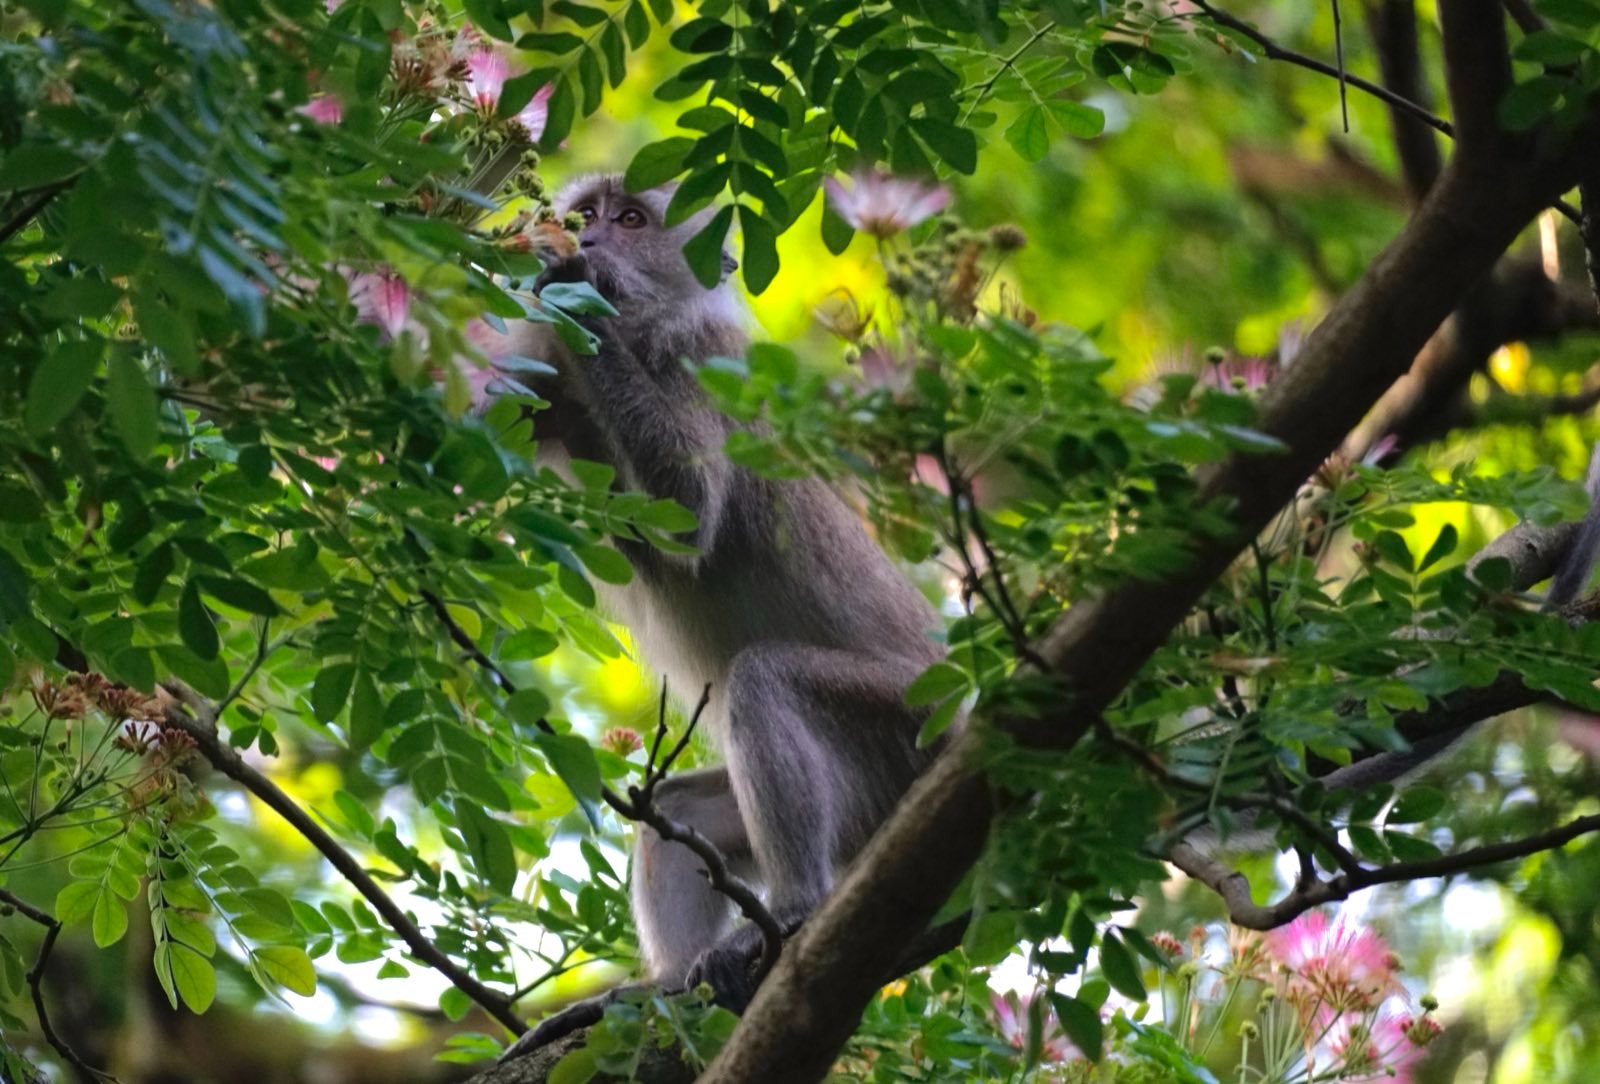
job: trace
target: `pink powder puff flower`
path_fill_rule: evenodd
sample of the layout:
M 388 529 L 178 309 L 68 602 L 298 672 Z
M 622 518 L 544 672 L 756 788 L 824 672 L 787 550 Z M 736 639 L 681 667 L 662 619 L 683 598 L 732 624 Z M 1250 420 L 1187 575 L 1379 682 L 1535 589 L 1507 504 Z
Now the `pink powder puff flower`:
M 492 113 L 498 104 L 504 84 L 510 75 L 510 65 L 506 57 L 492 46 L 483 46 L 472 49 L 467 58 L 467 90 L 477 108 L 484 113 Z
M 453 359 L 453 363 L 466 382 L 471 396 L 471 410 L 478 411 L 485 409 L 492 399 L 491 391 L 504 375 L 496 366 L 499 361 L 509 355 L 513 346 L 509 336 L 497 330 L 482 318 L 472 318 L 463 328 L 463 335 L 487 361 L 485 365 L 472 358 L 459 354 Z M 435 372 L 435 379 L 443 379 L 443 374 Z
M 512 119 L 522 128 L 526 138 L 531 143 L 537 142 L 544 132 L 548 117 L 548 104 L 555 88 L 553 84 L 547 84 L 534 93 L 531 99 Z
M 1252 392 L 1264 388 L 1277 374 L 1277 365 L 1267 358 L 1233 356 L 1217 362 L 1208 362 L 1201 371 L 1201 381 L 1226 392 Z
M 1322 1006 L 1337 1012 L 1373 1009 L 1388 995 L 1398 990 L 1398 962 L 1384 940 L 1373 930 L 1351 926 L 1343 917 L 1332 923 L 1324 912 L 1309 911 L 1287 926 L 1266 934 L 1268 951 L 1292 973 L 1291 993 L 1298 984 L 1304 1011 L 1313 1011 Z
M 1386 1081 L 1395 1084 L 1410 1084 L 1412 1067 L 1422 1056 L 1423 1048 L 1438 1032 L 1438 1025 L 1427 1017 L 1420 1018 L 1429 1026 L 1420 1031 L 1418 1022 L 1407 1014 L 1386 1010 L 1373 1018 L 1369 1015 L 1345 1015 L 1333 1022 L 1328 1035 L 1328 1047 L 1343 1065 L 1339 1079 L 1351 1081 Z M 1419 1043 L 1411 1035 L 1415 1031 L 1424 1041 Z
M 1027 1044 L 1029 1008 L 1035 995 L 1023 997 L 1013 991 L 1005 994 L 992 993 L 991 1002 L 995 1015 L 996 1028 L 1002 1038 L 1018 1051 L 1024 1050 Z M 1083 1054 L 1062 1031 L 1053 1009 L 1046 1007 L 1042 1020 L 1041 1060 L 1046 1063 L 1057 1063 L 1084 1058 Z
M 341 122 L 343 109 L 342 102 L 338 97 L 327 93 L 319 93 L 311 98 L 307 103 L 299 107 L 296 111 L 320 125 L 336 125 Z
M 840 216 L 854 228 L 880 238 L 886 238 L 920 223 L 945 208 L 951 199 L 950 191 L 942 185 L 931 185 L 916 179 L 898 177 L 879 171 L 853 174 L 853 188 L 846 188 L 835 178 L 829 177 L 823 182 L 829 199 Z
M 357 319 L 361 322 L 378 326 L 383 331 L 385 342 L 397 338 L 410 324 L 410 290 L 404 280 L 391 270 L 355 274 L 349 278 L 349 296 L 357 311 Z

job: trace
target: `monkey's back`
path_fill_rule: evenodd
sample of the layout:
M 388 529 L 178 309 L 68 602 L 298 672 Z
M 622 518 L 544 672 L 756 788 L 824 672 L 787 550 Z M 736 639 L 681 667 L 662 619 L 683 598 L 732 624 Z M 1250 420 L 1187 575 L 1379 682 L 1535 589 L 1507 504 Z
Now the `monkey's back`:
M 864 667 L 883 660 L 920 671 L 944 653 L 936 637 L 941 622 L 931 605 L 869 536 L 858 515 L 826 484 L 813 479 L 773 481 L 737 469 L 719 530 L 699 558 L 690 562 L 641 548 L 631 551 L 638 573 L 628 587 L 606 589 L 606 602 L 633 632 L 645 661 L 665 676 L 676 695 L 692 701 L 707 682 L 723 687 L 735 659 L 742 651 L 767 644 L 795 644 L 838 650 L 860 658 Z

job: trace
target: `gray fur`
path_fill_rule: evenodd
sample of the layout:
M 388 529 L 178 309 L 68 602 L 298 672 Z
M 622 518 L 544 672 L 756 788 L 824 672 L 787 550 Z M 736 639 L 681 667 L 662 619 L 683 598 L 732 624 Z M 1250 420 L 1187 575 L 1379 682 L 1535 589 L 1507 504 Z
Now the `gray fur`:
M 550 358 L 560 372 L 552 409 L 534 419 L 542 443 L 558 437 L 566 454 L 611 464 L 625 487 L 676 500 L 696 513 L 695 556 L 668 555 L 645 545 L 622 542 L 637 571 L 633 584 L 604 591 L 609 609 L 634 632 L 644 658 L 684 697 L 713 686 L 707 723 L 727 767 L 671 777 L 657 793 L 669 815 L 699 829 L 764 885 L 774 915 L 791 926 L 813 909 L 925 764 L 929 754 L 914 747 L 922 716 L 903 704 L 903 690 L 939 656 L 936 613 L 869 537 L 854 510 L 819 480 L 771 481 L 732 465 L 721 450 L 734 424 L 713 408 L 696 381 L 692 365 L 716 355 L 740 356 L 747 345 L 740 302 L 728 281 L 708 291 L 691 274 L 680 250 L 711 212 L 669 229 L 661 225 L 669 191 L 628 194 L 617 176 L 599 176 L 570 185 L 556 201 L 560 211 L 591 207 L 595 217 L 581 235 L 581 257 L 547 272 L 547 278 L 589 278 L 622 314 L 590 323 L 603 342 L 596 357 L 571 357 L 554 348 L 537 324 L 523 329 L 523 353 Z M 641 828 L 635 851 L 632 899 L 641 942 L 652 978 L 670 984 L 707 979 L 721 986 L 750 934 L 729 929 L 731 913 L 709 890 L 691 853 Z M 647 216 L 642 229 L 620 225 L 629 209 Z

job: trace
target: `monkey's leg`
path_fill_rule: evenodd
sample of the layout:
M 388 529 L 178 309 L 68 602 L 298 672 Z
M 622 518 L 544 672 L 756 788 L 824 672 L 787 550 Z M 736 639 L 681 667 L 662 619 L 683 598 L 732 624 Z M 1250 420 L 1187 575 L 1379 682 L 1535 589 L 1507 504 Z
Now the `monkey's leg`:
M 701 860 L 687 846 L 661 839 L 650 827 L 638 826 L 631 881 L 632 911 L 649 976 L 668 986 L 680 985 L 696 958 L 725 934 L 731 919 L 730 900 L 710 887 Z M 751 869 L 749 840 L 724 767 L 669 776 L 658 788 L 654 797 L 658 809 L 671 821 L 694 828 L 712 842 L 734 871 L 745 876 Z
M 903 691 L 926 665 L 926 659 L 876 659 L 854 652 L 778 642 L 745 649 L 735 659 L 725 684 L 727 769 L 774 916 L 786 931 L 792 931 L 831 890 L 836 872 L 858 852 L 928 760 L 928 754 L 914 749 L 921 716 L 903 703 Z M 740 1008 L 753 990 L 750 967 L 759 958 L 760 934 L 746 923 L 701 956 L 689 973 L 689 982 L 709 981 L 724 1004 Z

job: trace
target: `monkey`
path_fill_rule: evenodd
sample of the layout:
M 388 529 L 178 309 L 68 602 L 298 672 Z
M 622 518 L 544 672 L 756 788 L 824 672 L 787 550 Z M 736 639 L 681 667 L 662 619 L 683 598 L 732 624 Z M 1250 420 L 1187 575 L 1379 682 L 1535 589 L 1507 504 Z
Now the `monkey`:
M 655 794 L 662 813 L 711 839 L 735 873 L 760 885 L 779 926 L 791 931 L 829 892 L 838 873 L 861 848 L 933 755 L 916 740 L 926 715 L 903 702 L 908 684 L 943 655 L 936 610 L 876 544 L 844 497 L 816 478 L 774 481 L 731 463 L 722 447 L 736 424 L 716 409 L 696 380 L 695 366 L 714 356 L 742 357 L 747 345 L 742 306 L 727 275 L 738 265 L 724 252 L 722 280 L 708 290 L 692 274 L 681 249 L 714 213 L 709 208 L 672 227 L 663 221 L 671 189 L 629 193 L 618 175 L 596 175 L 575 181 L 556 197 L 557 211 L 582 216 L 578 253 L 548 267 L 540 282 L 588 281 L 619 313 L 581 321 L 598 337 L 597 354 L 582 357 L 556 347 L 547 325 L 529 323 L 513 329 L 518 354 L 552 362 L 559 376 L 545 390 L 553 405 L 533 417 L 535 439 L 560 443 L 550 461 L 574 456 L 610 465 L 623 487 L 681 503 L 697 517 L 687 557 L 618 538 L 636 571 L 630 585 L 598 588 L 606 609 L 633 632 L 640 654 L 679 694 L 712 686 L 705 723 L 723 763 L 667 777 Z M 737 1006 L 749 996 L 746 968 L 761 940 L 753 925 L 734 926 L 731 904 L 708 886 L 697 856 L 640 825 L 632 856 L 630 902 L 648 977 L 669 989 L 708 983 Z M 508 1058 L 548 1040 L 514 1046 Z

